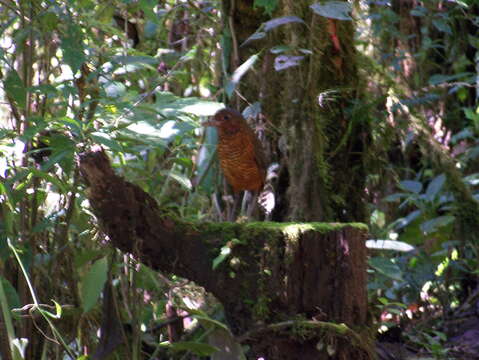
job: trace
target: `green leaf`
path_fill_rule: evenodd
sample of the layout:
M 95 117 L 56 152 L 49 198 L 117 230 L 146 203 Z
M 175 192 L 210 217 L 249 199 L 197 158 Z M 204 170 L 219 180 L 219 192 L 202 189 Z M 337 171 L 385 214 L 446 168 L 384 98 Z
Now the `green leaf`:
M 212 267 L 214 271 L 231 253 L 231 248 L 227 245 L 226 245 L 222 247 L 219 255 L 213 260 L 213 264 Z
M 205 314 L 200 314 L 202 313 L 196 314 L 189 309 L 188 312 L 201 323 L 201 325 L 205 327 L 206 328 L 211 328 L 211 327 L 215 328 L 219 328 L 224 330 L 229 331 L 228 327 L 220 321 L 213 319 Z
M 26 105 L 26 100 L 27 92 L 21 79 L 18 74 L 15 70 L 10 70 L 7 75 L 6 79 L 4 81 L 4 88 L 7 95 L 13 99 L 17 105 L 19 107 L 23 109 Z
M 107 257 L 103 257 L 103 258 L 96 261 L 92 266 L 87 274 L 83 278 L 81 283 L 81 287 L 80 296 L 82 300 L 83 309 L 84 313 L 85 313 L 92 309 L 97 302 L 103 289 L 105 283 L 107 279 L 108 267 L 108 262 Z
M 118 98 L 126 94 L 127 89 L 125 85 L 121 82 L 117 81 L 109 81 L 104 84 L 104 89 L 107 96 L 111 98 Z
M 304 21 L 300 18 L 296 16 L 282 16 L 284 17 L 275 18 L 264 23 L 264 28 L 263 28 L 265 32 L 269 32 L 270 30 L 274 29 L 279 26 L 290 23 L 295 23 L 293 22 L 300 23 L 304 23 Z
M 380 273 L 394 280 L 403 281 L 402 273 L 399 267 L 394 263 L 393 263 L 391 259 L 383 257 L 373 257 L 369 259 L 369 265 Z
M 352 10 L 351 4 L 347 2 L 341 1 L 328 1 L 324 3 L 317 3 L 310 6 L 310 8 L 317 14 L 329 18 L 340 20 L 353 20 L 349 14 Z
M 452 75 L 435 74 L 430 77 L 428 81 L 430 85 L 437 85 L 459 79 L 464 80 L 471 76 L 473 74 L 466 72 L 456 74 Z
M 259 40 L 265 37 L 266 36 L 266 32 L 261 31 L 257 31 L 254 33 L 243 42 L 240 47 L 242 47 L 249 43 L 250 42 L 254 40 Z
M 426 198 L 430 201 L 434 200 L 434 199 L 442 188 L 444 184 L 446 179 L 445 174 L 441 174 L 433 179 L 428 185 L 427 189 L 426 190 Z
M 450 26 L 445 19 L 440 18 L 438 19 L 434 19 L 433 18 L 432 23 L 436 28 L 438 30 L 441 32 L 448 33 L 446 34 L 452 35 L 452 31 Z
M 0 280 L 2 284 L 6 299 L 8 303 L 9 310 L 13 309 L 14 308 L 19 308 L 21 303 L 18 295 L 16 290 L 11 284 L 8 280 L 1 276 L 0 275 Z
M 102 133 L 100 132 L 96 132 L 91 134 L 91 138 L 97 143 L 105 146 L 110 149 L 115 151 L 120 152 L 123 150 L 121 145 L 114 139 L 113 140 L 109 134 Z
M 67 190 L 66 185 L 62 183 L 62 181 L 58 178 L 49 174 L 48 172 L 43 171 L 33 168 L 29 168 L 31 173 L 38 177 L 43 179 L 53 184 L 58 188 L 59 192 L 63 194 L 67 194 Z
M 419 182 L 417 181 L 405 180 L 400 182 L 400 187 L 405 190 L 416 194 L 419 194 L 422 189 L 422 184 Z
M 66 31 L 60 34 L 61 44 L 61 48 L 63 52 L 63 57 L 65 61 L 70 67 L 73 73 L 75 73 L 80 69 L 81 65 L 85 62 L 86 58 L 84 53 L 83 34 L 80 27 L 74 23 L 70 22 L 67 27 Z
M 420 210 L 415 210 L 410 213 L 404 218 L 397 219 L 393 224 L 395 229 L 397 230 L 402 228 L 408 225 L 412 222 L 416 220 L 421 214 L 422 216 L 422 211 Z
M 290 51 L 293 49 L 291 46 L 285 45 L 277 45 L 279 46 L 275 46 L 270 49 L 270 52 L 274 54 L 277 54 L 285 52 Z
M 62 309 L 61 305 L 54 300 L 52 300 L 55 306 L 55 313 L 53 313 L 49 311 L 43 309 L 43 313 L 52 318 L 56 319 L 60 319 L 62 314 Z
M 381 240 L 377 239 L 379 240 L 367 240 L 366 243 L 366 247 L 370 249 L 383 250 L 389 250 L 396 251 L 407 252 L 411 251 L 415 249 L 414 246 L 411 245 L 407 243 L 401 241 L 391 240 Z
M 170 349 L 174 351 L 188 351 L 198 356 L 209 356 L 218 351 L 217 348 L 207 344 L 202 343 L 185 341 L 186 342 L 175 342 L 170 344 Z
M 170 177 L 176 181 L 181 185 L 187 189 L 187 190 L 191 190 L 192 189 L 192 185 L 190 179 L 184 174 L 179 173 L 174 171 L 169 171 L 163 174 L 166 175 Z
M 254 3 L 253 8 L 261 7 L 264 8 L 264 11 L 266 14 L 271 16 L 274 10 L 277 8 L 278 4 L 278 0 L 254 0 Z
M 45 13 L 40 18 L 40 23 L 41 27 L 44 32 L 49 32 L 53 31 L 58 28 L 57 27 L 59 22 L 59 20 L 57 16 L 54 12 L 49 11 Z
M 225 91 L 229 98 L 230 97 L 231 97 L 234 91 L 240 80 L 247 71 L 252 67 L 259 57 L 258 54 L 254 54 L 236 69 L 228 82 L 225 87 Z
M 426 234 L 434 233 L 435 232 L 441 227 L 448 225 L 454 221 L 455 217 L 451 215 L 447 215 L 443 216 L 440 216 L 422 223 L 419 228 Z

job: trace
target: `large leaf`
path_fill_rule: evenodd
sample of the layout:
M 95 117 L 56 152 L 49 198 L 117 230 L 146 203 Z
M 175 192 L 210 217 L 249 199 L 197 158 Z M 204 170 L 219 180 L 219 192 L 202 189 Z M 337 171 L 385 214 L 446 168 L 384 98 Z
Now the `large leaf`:
M 107 279 L 108 267 L 108 261 L 106 257 L 104 257 L 96 261 L 92 266 L 89 271 L 82 280 L 81 285 L 81 289 L 80 294 L 82 301 L 83 309 L 84 313 L 85 313 L 92 309 L 97 302 L 103 289 L 105 283 Z
M 444 216 L 440 216 L 425 222 L 420 225 L 421 230 L 426 234 L 432 233 L 435 232 L 441 227 L 448 225 L 454 221 L 455 217 L 450 215 L 446 215 Z
M 259 7 L 263 7 L 265 13 L 271 16 L 274 10 L 277 8 L 278 4 L 278 0 L 254 0 L 254 4 L 253 6 L 254 8 Z
M 95 132 L 91 134 L 91 138 L 97 143 L 105 146 L 112 150 L 114 150 L 120 152 L 122 151 L 122 148 L 120 144 L 108 134 L 100 132 Z
M 426 196 L 427 200 L 432 201 L 437 196 L 439 192 L 442 188 L 445 182 L 446 178 L 444 174 L 441 174 L 433 179 L 428 185 L 428 186 L 426 190 Z
M 305 23 L 302 19 L 296 16 L 285 16 L 283 17 L 275 18 L 264 23 L 260 26 L 258 30 L 245 40 L 240 46 L 244 46 L 250 42 L 254 40 L 258 40 L 264 38 L 266 35 L 266 33 L 282 25 L 290 23 Z
M 0 280 L 2 283 L 3 289 L 9 309 L 7 310 L 10 310 L 14 308 L 19 308 L 21 303 L 18 295 L 16 290 L 11 284 L 8 280 L 0 276 Z
M 26 104 L 26 98 L 27 92 L 21 79 L 18 74 L 15 70 L 9 71 L 5 80 L 4 81 L 4 89 L 8 96 L 14 100 L 18 107 L 25 108 Z
M 394 280 L 403 281 L 401 270 L 391 259 L 383 257 L 373 257 L 369 259 L 369 265 L 376 270 L 386 276 Z
M 176 351 L 188 351 L 198 356 L 207 357 L 218 351 L 217 348 L 207 344 L 190 341 L 186 341 L 182 342 L 177 342 L 170 344 L 171 350 Z
M 400 185 L 401 188 L 407 191 L 418 194 L 422 189 L 422 185 L 419 181 L 403 180 L 405 181 L 401 181 L 399 185 Z
M 79 26 L 73 23 L 69 23 L 67 27 L 66 31 L 60 34 L 61 42 L 61 46 L 63 53 L 63 57 L 65 61 L 70 67 L 73 73 L 77 72 L 85 61 L 86 58 L 84 53 L 83 36 L 81 29 Z
M 212 267 L 214 271 L 231 253 L 231 249 L 230 246 L 226 245 L 222 247 L 219 255 L 214 259 L 213 260 L 213 261 Z
M 166 175 L 173 179 L 178 183 L 184 187 L 185 189 L 190 190 L 192 189 L 192 185 L 190 179 L 184 174 L 174 171 L 170 171 L 166 172 L 162 172 L 162 174 Z
M 422 211 L 420 210 L 414 210 L 406 216 L 407 217 L 397 219 L 393 224 L 395 225 L 392 227 L 398 230 L 408 225 L 415 220 L 421 215 L 422 215 Z
M 353 20 L 349 14 L 352 9 L 350 3 L 343 1 L 328 1 L 324 3 L 317 3 L 310 6 L 314 12 L 322 16 L 329 18 L 340 20 Z
M 234 91 L 240 80 L 247 71 L 252 67 L 259 57 L 258 54 L 254 54 L 249 58 L 242 64 L 237 68 L 226 85 L 225 87 L 225 91 L 229 98 L 230 97 L 231 97 Z
M 279 26 L 290 23 L 295 23 L 293 22 L 300 23 L 304 23 L 304 21 L 300 18 L 296 16 L 282 16 L 284 17 L 275 18 L 264 23 L 264 31 L 267 32 Z
M 274 65 L 274 69 L 277 71 L 285 70 L 285 69 L 299 65 L 301 60 L 305 57 L 303 56 L 284 55 L 280 55 L 275 58 Z
M 413 246 L 409 244 L 401 241 L 391 240 L 382 240 L 376 239 L 378 240 L 367 240 L 366 243 L 366 247 L 371 249 L 382 250 L 390 250 L 395 251 L 408 252 L 412 250 L 414 250 L 414 246 Z

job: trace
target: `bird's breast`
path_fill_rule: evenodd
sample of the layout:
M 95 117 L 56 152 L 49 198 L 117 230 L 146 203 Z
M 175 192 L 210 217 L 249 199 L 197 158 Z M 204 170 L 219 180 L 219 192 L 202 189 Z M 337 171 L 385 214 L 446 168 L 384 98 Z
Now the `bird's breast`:
M 248 135 L 239 133 L 233 136 L 224 136 L 220 137 L 218 145 L 218 154 L 221 166 L 228 183 L 232 186 L 234 191 L 249 190 L 256 191 L 262 188 L 264 181 L 264 174 L 263 170 L 259 168 L 255 154 L 254 143 Z

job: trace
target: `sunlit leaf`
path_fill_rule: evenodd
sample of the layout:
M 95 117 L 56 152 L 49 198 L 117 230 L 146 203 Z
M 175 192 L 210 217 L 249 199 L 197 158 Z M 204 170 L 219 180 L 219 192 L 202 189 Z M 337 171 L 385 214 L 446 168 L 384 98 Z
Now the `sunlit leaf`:
M 264 28 L 263 28 L 265 32 L 268 32 L 273 29 L 279 26 L 290 23 L 304 23 L 304 21 L 300 18 L 296 16 L 282 16 L 284 17 L 275 18 L 264 23 Z
M 104 86 L 105 92 L 108 97 L 115 98 L 125 95 L 125 94 L 127 90 L 125 85 L 121 82 L 116 81 L 112 81 L 104 84 Z
M 475 186 L 479 184 L 479 173 L 475 173 L 470 175 L 469 175 L 463 178 L 464 181 L 469 184 L 473 186 Z
M 242 64 L 236 69 L 230 79 L 227 83 L 225 87 L 225 91 L 229 98 L 230 97 L 231 97 L 235 89 L 243 75 L 252 67 L 259 57 L 256 53 L 250 57 Z
M 99 132 L 96 132 L 91 134 L 91 138 L 97 143 L 103 145 L 112 150 L 121 152 L 123 150 L 121 145 L 114 139 L 108 134 Z
M 192 189 L 192 185 L 190 179 L 184 174 L 172 171 L 168 171 L 170 172 L 166 172 L 165 174 L 173 179 L 181 185 L 188 190 L 190 190 Z
M 90 310 L 94 307 L 98 300 L 103 289 L 105 283 L 107 279 L 108 267 L 108 261 L 106 257 L 98 260 L 92 265 L 89 272 L 84 276 L 81 282 L 81 287 L 80 296 L 82 300 L 82 304 L 84 313 L 88 312 Z
M 270 52 L 274 54 L 278 54 L 284 52 L 289 51 L 293 48 L 292 47 L 285 45 L 277 45 L 279 46 L 275 46 L 270 49 Z
M 116 62 L 123 65 L 132 64 L 143 64 L 154 65 L 158 63 L 158 59 L 154 58 L 156 57 L 142 55 L 144 56 L 121 55 L 116 56 L 112 57 L 112 61 Z
M 258 31 L 254 33 L 244 41 L 241 45 L 241 47 L 245 46 L 245 45 L 254 40 L 264 39 L 262 38 L 266 37 L 266 32 L 260 31 Z
M 291 67 L 297 66 L 301 63 L 299 62 L 305 57 L 303 56 L 282 55 L 280 55 L 275 58 L 274 65 L 275 70 L 278 71 L 284 70 Z
M 229 256 L 231 252 L 231 248 L 228 246 L 226 245 L 222 247 L 220 253 L 213 261 L 212 268 L 215 269 Z
M 414 250 L 414 246 L 411 245 L 407 243 L 401 241 L 391 240 L 367 240 L 366 243 L 366 247 L 371 249 L 382 250 L 390 250 L 395 251 L 408 252 L 412 250 Z
M 347 2 L 343 1 L 327 1 L 323 3 L 317 3 L 309 6 L 313 11 L 319 15 L 329 18 L 340 20 L 352 20 L 351 16 L 349 15 L 352 10 L 351 4 Z
M 410 213 L 404 218 L 401 218 L 395 221 L 394 224 L 395 226 L 393 227 L 397 230 L 402 228 L 408 225 L 419 217 L 422 213 L 422 211 L 420 210 L 415 210 Z
M 30 172 L 36 176 L 45 180 L 56 186 L 61 193 L 65 194 L 67 193 L 67 189 L 65 184 L 58 178 L 54 176 L 53 176 L 47 172 L 39 170 L 34 168 L 30 168 Z

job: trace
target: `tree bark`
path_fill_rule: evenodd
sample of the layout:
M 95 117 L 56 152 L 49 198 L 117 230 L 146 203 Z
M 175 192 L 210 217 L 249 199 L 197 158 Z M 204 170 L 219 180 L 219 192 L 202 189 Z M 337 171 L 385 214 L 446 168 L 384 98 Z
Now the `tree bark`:
M 366 255 L 365 240 L 368 231 L 362 224 L 286 223 L 188 223 L 162 211 L 150 195 L 115 174 L 105 153 L 100 148 L 80 155 L 79 163 L 81 174 L 89 187 L 88 198 L 102 228 L 114 246 L 133 255 L 141 262 L 163 272 L 175 274 L 193 281 L 212 293 L 224 306 L 227 320 L 233 332 L 242 342 L 251 345 L 250 355 L 273 359 L 345 359 L 369 359 L 369 337 L 367 332 Z M 214 270 L 211 265 L 223 246 L 231 247 L 231 255 Z
M 365 167 L 370 130 L 369 119 L 357 101 L 365 84 L 358 74 L 354 37 L 354 25 L 352 21 L 345 21 L 319 16 L 310 8 L 311 2 L 304 0 L 280 0 L 272 16 L 266 16 L 262 7 L 254 7 L 251 0 L 224 0 L 226 25 L 239 46 L 233 53 L 231 64 L 242 63 L 253 54 L 261 54 L 260 64 L 246 74 L 240 85 L 241 97 L 249 103 L 260 102 L 268 140 L 267 151 L 270 161 L 280 163 L 279 179 L 276 189 L 277 205 L 273 213 L 273 221 L 366 221 L 367 213 L 365 206 Z M 305 23 L 297 22 L 279 26 L 267 32 L 267 36 L 260 40 L 245 42 L 266 21 L 285 16 L 300 17 Z M 279 69 L 275 64 L 285 58 L 297 60 L 296 66 Z M 272 47 L 285 46 L 289 49 L 279 53 L 271 52 Z

